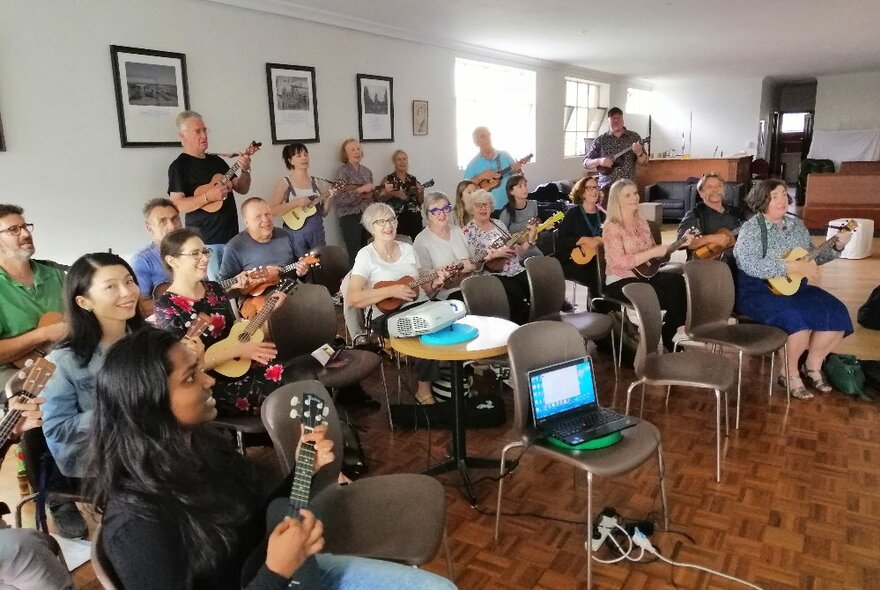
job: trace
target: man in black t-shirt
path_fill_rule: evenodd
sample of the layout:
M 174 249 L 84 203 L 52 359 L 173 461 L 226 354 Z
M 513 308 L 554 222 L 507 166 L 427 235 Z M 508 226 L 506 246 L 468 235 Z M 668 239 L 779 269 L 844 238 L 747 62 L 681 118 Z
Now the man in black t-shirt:
M 183 151 L 170 165 L 168 172 L 169 182 L 168 191 L 169 197 L 181 213 L 185 213 L 185 227 L 198 230 L 201 234 L 205 244 L 212 250 L 208 271 L 208 279 L 217 281 L 224 247 L 227 242 L 239 232 L 237 210 L 231 191 L 246 195 L 250 187 L 251 181 L 250 169 L 251 159 L 247 154 L 239 156 L 240 172 L 230 182 L 210 188 L 204 195 L 197 197 L 193 196 L 198 187 L 209 182 L 215 174 L 225 174 L 230 168 L 223 159 L 216 155 L 207 153 L 208 143 L 207 129 L 200 114 L 194 111 L 184 111 L 178 115 L 176 122 Z M 219 211 L 211 213 L 200 208 L 213 201 L 224 201 Z

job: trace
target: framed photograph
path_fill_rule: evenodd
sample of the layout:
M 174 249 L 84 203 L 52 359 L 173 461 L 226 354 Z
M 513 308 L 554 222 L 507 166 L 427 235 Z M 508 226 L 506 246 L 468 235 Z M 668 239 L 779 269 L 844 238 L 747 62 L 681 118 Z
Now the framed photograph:
M 357 74 L 358 118 L 360 141 L 365 142 L 389 142 L 394 141 L 393 79 L 388 77 Z
M 315 68 L 309 67 L 271 63 L 267 63 L 266 68 L 271 129 L 273 144 L 297 142 L 319 142 L 318 115 L 316 93 Z
M 122 147 L 179 146 L 179 141 L 174 119 L 182 111 L 189 109 L 189 102 L 185 58 L 185 54 L 111 45 L 110 49 L 121 141 Z
M 429 131 L 428 101 L 422 100 L 412 100 L 412 111 L 413 133 L 414 136 L 427 136 Z

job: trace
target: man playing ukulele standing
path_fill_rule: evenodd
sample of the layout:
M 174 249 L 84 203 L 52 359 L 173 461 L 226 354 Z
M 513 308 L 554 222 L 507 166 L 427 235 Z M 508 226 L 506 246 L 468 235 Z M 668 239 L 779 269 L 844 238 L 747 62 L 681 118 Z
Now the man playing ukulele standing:
M 613 106 L 607 113 L 610 129 L 595 139 L 588 150 L 582 166 L 587 169 L 599 168 L 599 183 L 600 187 L 606 195 L 611 184 L 620 179 L 636 180 L 636 164 L 642 165 L 648 162 L 648 155 L 640 142 L 641 138 L 638 133 L 626 129 L 622 109 Z M 613 156 L 619 153 L 627 150 L 615 160 Z
M 493 209 L 496 214 L 507 204 L 507 197 L 505 185 L 509 174 L 501 176 L 500 172 L 509 166 L 512 173 L 521 173 L 522 165 L 514 160 L 509 153 L 495 149 L 492 144 L 490 130 L 485 127 L 477 127 L 473 132 L 473 141 L 480 151 L 469 163 L 464 174 L 464 178 L 472 180 L 476 184 L 491 178 L 498 178 L 499 184 L 490 191 L 493 197 L 494 205 Z
M 238 159 L 240 173 L 229 182 L 212 187 L 200 197 L 193 196 L 197 188 L 209 182 L 215 174 L 225 174 L 230 168 L 222 158 L 214 154 L 208 154 L 208 131 L 200 114 L 194 111 L 182 111 L 176 121 L 183 151 L 168 168 L 169 183 L 168 190 L 169 197 L 181 213 L 185 213 L 185 227 L 199 230 L 207 247 L 212 250 L 208 271 L 208 280 L 217 280 L 225 244 L 239 232 L 236 206 L 231 191 L 244 195 L 248 192 L 251 182 L 250 168 L 251 157 L 243 153 Z M 202 210 L 203 206 L 215 201 L 223 201 L 221 208 L 215 214 Z

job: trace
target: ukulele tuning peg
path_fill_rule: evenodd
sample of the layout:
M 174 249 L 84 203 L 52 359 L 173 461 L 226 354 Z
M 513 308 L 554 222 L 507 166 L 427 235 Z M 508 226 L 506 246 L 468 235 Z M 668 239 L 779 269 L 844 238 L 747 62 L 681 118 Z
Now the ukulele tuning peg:
M 291 406 L 299 406 L 300 402 L 299 398 L 297 396 L 293 396 L 290 401 Z
M 299 418 L 299 414 L 297 410 L 296 409 L 292 409 L 290 413 L 290 417 L 293 419 L 295 419 Z
M 322 415 L 323 417 L 327 417 L 329 414 L 329 408 L 325 407 L 324 407 L 322 411 Z
M 312 415 L 310 411 L 304 411 L 303 414 L 303 418 L 310 418 Z

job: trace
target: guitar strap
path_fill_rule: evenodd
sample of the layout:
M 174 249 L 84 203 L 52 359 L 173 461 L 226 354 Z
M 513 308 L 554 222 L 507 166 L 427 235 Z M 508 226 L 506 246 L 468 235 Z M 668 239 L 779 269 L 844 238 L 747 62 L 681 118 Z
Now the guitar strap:
M 767 254 L 768 244 L 768 234 L 765 222 L 765 218 L 761 212 L 758 212 L 756 215 L 758 219 L 758 223 L 760 230 L 761 234 L 762 248 L 762 258 L 766 258 Z

